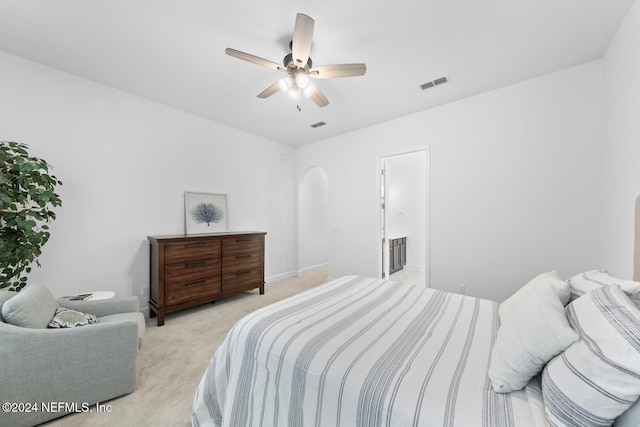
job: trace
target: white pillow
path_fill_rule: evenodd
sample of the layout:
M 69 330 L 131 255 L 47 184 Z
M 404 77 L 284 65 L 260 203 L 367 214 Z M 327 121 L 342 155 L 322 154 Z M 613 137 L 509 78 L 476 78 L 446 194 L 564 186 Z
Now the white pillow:
M 529 294 L 526 301 L 518 306 L 518 316 L 508 317 L 506 322 L 502 323 L 498 331 L 496 341 L 492 350 L 489 373 L 493 388 L 498 393 L 506 393 L 521 389 L 536 375 L 541 372 L 547 362 L 563 351 L 578 339 L 578 335 L 570 326 L 565 313 L 565 309 L 551 283 L 543 283 L 536 286 L 534 291 Z
M 611 425 L 615 419 L 635 402 L 640 395 L 640 311 L 625 293 L 617 286 L 605 286 L 592 291 L 576 300 L 566 308 L 571 326 L 579 333 L 581 339 L 570 346 L 566 351 L 549 362 L 543 371 L 542 380 L 543 399 L 550 424 L 556 426 L 591 425 Z
M 502 303 L 499 310 L 499 314 L 501 322 L 507 321 L 507 318 L 518 312 L 518 306 L 522 303 L 527 303 L 533 293 L 535 293 L 537 288 L 544 284 L 551 284 L 562 304 L 564 307 L 569 301 L 569 289 L 567 284 L 564 280 L 560 278 L 556 271 L 550 271 L 539 275 L 530 281 Z
M 589 292 L 604 286 L 610 286 L 617 285 L 625 292 L 631 296 L 640 292 L 640 283 L 632 280 L 624 280 L 613 276 L 606 270 L 592 270 L 575 275 L 567 281 L 569 286 L 570 294 L 570 300 L 572 301 Z

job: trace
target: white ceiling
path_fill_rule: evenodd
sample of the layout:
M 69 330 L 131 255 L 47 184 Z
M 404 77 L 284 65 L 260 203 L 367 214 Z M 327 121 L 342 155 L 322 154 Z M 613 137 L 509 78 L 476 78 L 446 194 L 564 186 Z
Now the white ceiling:
M 579 64 L 601 58 L 634 0 L 421 0 L 320 0 L 0 0 L 0 49 L 79 76 L 293 146 L 302 145 Z M 360 62 L 368 64 L 366 76 L 315 81 L 331 103 L 321 109 L 308 99 L 293 102 L 283 92 L 262 100 L 255 96 L 276 81 L 284 74 L 225 55 L 227 46 L 280 63 L 286 54 L 298 11 L 315 19 L 314 41 L 311 52 L 314 65 Z M 419 85 L 447 74 L 449 83 L 423 92 Z M 328 125 L 314 129 L 310 125 L 323 120 Z

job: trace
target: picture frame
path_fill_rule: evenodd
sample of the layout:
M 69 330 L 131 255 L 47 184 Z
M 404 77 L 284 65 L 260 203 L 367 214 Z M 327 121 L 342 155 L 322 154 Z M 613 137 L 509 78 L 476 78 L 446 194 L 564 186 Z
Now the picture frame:
M 227 195 L 223 194 L 218 194 L 197 192 L 185 191 L 184 199 L 185 211 L 185 226 L 187 235 L 198 234 L 205 234 L 228 231 Z

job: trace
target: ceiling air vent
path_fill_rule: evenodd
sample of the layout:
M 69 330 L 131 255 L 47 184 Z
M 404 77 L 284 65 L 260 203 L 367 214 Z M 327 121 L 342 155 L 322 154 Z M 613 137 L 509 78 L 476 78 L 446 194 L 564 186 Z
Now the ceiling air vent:
M 449 82 L 449 76 L 444 76 L 425 83 L 419 86 L 424 90 L 429 89 Z
M 326 125 L 326 123 L 322 121 L 316 123 L 309 125 L 313 128 L 316 128 Z

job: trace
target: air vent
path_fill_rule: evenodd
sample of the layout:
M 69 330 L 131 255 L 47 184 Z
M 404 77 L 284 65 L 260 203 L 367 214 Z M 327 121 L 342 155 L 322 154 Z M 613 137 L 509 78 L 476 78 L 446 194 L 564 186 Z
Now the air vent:
M 419 86 L 424 90 L 429 89 L 449 82 L 449 76 L 444 76 L 425 83 Z
M 316 123 L 309 125 L 313 128 L 316 128 L 326 125 L 326 123 L 322 121 Z

